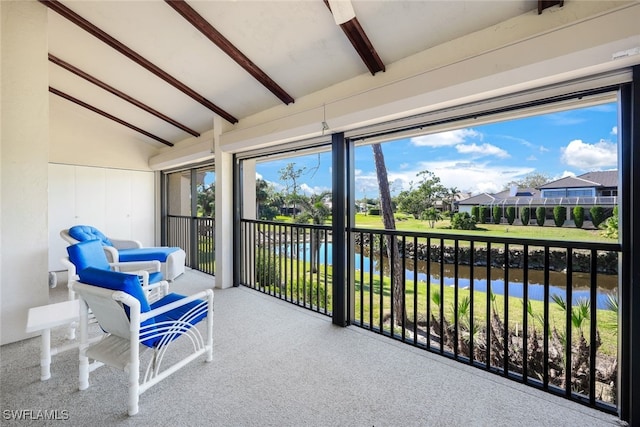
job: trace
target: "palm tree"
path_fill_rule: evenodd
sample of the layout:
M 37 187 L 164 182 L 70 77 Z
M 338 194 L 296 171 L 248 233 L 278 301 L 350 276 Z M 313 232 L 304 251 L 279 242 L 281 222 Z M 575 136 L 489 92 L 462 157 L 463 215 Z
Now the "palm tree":
M 320 225 L 324 224 L 331 214 L 331 209 L 325 203 L 326 198 L 332 194 L 328 191 L 320 194 L 314 194 L 308 197 L 298 196 L 296 200 L 302 210 L 296 219 L 297 223 L 311 223 L 315 225 Z M 320 230 L 312 229 L 311 262 L 311 273 L 317 272 L 317 266 L 319 263 L 319 250 L 321 243 Z
M 392 204 L 386 167 L 382 150 L 380 144 L 372 144 L 376 172 L 380 195 L 380 201 L 381 213 L 383 220 L 384 228 L 388 230 L 395 230 L 395 220 L 393 214 Z M 388 259 L 394 261 L 394 274 L 392 279 L 393 287 L 393 302 L 392 300 L 393 311 L 396 313 L 395 320 L 396 325 L 401 325 L 407 318 L 406 312 L 403 305 L 404 297 L 402 287 L 402 281 L 403 273 L 398 248 L 397 240 L 396 236 L 386 236 L 385 243 Z M 384 281 L 381 276 L 381 283 Z

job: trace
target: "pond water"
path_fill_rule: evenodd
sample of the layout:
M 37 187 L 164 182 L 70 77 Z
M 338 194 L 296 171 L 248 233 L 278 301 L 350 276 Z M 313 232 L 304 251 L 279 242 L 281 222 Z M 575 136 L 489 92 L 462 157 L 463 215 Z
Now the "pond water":
M 505 291 L 504 271 L 499 268 L 490 268 L 490 280 L 487 281 L 487 266 L 473 266 L 473 286 L 475 291 L 486 292 L 488 282 L 494 294 L 504 295 Z M 597 309 L 607 309 L 609 295 L 615 294 L 618 284 L 618 275 L 597 274 Z M 572 302 L 575 306 L 579 300 L 590 300 L 590 273 L 572 273 Z M 528 274 L 528 289 L 529 299 L 542 301 L 544 297 L 544 271 L 529 269 Z M 431 262 L 427 271 L 427 261 L 418 261 L 417 270 L 417 280 L 424 283 L 429 279 L 431 283 L 439 286 L 441 281 L 440 272 L 440 263 Z M 566 300 L 567 273 L 549 271 L 549 296 L 557 295 Z M 508 292 L 510 296 L 522 298 L 524 293 L 524 271 L 521 269 L 509 268 Z M 361 268 L 364 273 L 372 272 L 376 275 L 380 273 L 380 257 L 374 257 L 373 266 L 370 256 L 355 253 L 354 264 L 357 276 Z M 465 265 L 458 265 L 457 286 L 461 289 L 467 289 L 471 287 L 470 267 Z M 444 264 L 442 281 L 445 286 L 452 287 L 456 285 L 455 274 L 455 268 L 453 264 Z M 326 255 L 328 265 L 332 265 L 332 248 L 331 243 L 322 243 L 319 252 L 320 264 L 324 264 Z M 297 258 L 310 261 L 311 251 L 308 243 L 298 245 L 298 251 Z M 405 277 L 409 280 L 413 280 L 416 276 L 412 260 L 405 260 Z M 389 262 L 384 257 L 384 275 L 389 276 Z M 291 246 L 284 248 L 287 256 L 291 256 Z

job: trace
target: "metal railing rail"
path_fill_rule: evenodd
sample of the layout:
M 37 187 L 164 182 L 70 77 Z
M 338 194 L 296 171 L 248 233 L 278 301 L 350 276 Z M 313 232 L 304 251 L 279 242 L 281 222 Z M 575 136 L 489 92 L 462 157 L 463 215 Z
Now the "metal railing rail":
M 617 339 L 613 355 L 598 351 L 605 328 L 618 328 L 604 323 L 617 318 L 617 313 L 609 315 L 598 304 L 599 273 L 612 273 L 612 264 L 616 270 L 622 245 L 616 243 L 580 242 L 411 232 L 352 228 L 351 232 L 355 242 L 355 316 L 353 324 L 427 350 L 611 413 L 617 413 Z M 535 301 L 530 294 L 530 277 L 536 269 L 542 269 L 543 277 L 543 301 Z M 550 284 L 550 273 L 561 268 L 565 280 L 563 292 Z M 394 239 L 398 248 L 401 276 L 394 275 L 393 251 L 386 250 Z M 578 299 L 575 279 L 579 274 L 588 284 L 588 294 Z M 515 296 L 515 286 L 510 285 L 510 276 L 516 271 L 522 274 L 522 289 Z M 462 267 L 468 272 L 468 286 L 460 286 Z M 445 284 L 445 265 L 452 276 L 452 280 Z M 480 271 L 484 279 L 476 279 Z
M 167 217 L 167 246 L 177 246 L 185 250 L 186 254 L 186 265 L 194 269 L 213 275 L 215 274 L 215 220 L 212 218 L 169 215 Z
M 241 235 L 240 249 L 241 263 L 240 280 L 243 285 L 322 314 L 331 316 L 331 269 L 328 264 L 329 254 L 329 244 L 331 240 L 331 227 L 306 224 L 288 224 L 276 222 L 251 220 L 242 219 L 240 237 Z
M 616 243 L 564 241 L 352 228 L 349 232 L 355 245 L 351 257 L 354 273 L 352 309 L 352 324 L 392 338 L 607 412 L 617 413 L 617 314 L 602 306 L 603 296 L 600 284 L 603 277 L 616 278 L 621 245 Z M 243 285 L 328 316 L 332 315 L 331 227 L 241 219 L 240 224 L 240 280 Z M 534 293 L 534 275 L 542 287 L 541 296 Z M 387 250 L 395 239 L 398 251 Z M 613 291 L 610 302 L 617 302 Z M 560 277 L 562 284 L 551 283 Z

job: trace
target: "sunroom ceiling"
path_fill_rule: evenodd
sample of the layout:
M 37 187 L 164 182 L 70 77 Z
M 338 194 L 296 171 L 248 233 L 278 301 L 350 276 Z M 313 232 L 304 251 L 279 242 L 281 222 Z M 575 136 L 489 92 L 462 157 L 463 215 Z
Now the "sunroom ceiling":
M 283 103 L 281 99 L 236 62 L 165 1 L 66 1 L 59 2 L 41 2 L 49 7 L 49 64 L 51 97 L 67 95 L 66 103 L 73 99 L 91 107 L 121 120 L 158 138 L 141 135 L 140 140 L 158 147 L 176 142 L 211 129 L 216 112 L 176 88 L 60 14 L 56 6 L 62 6 L 177 80 L 226 113 L 226 121 L 234 122 Z M 190 1 L 176 5 L 194 10 L 207 25 L 214 28 L 264 74 L 294 100 L 362 74 L 373 80 L 382 72 L 371 73 L 342 29 L 337 25 L 327 4 L 321 0 L 291 1 Z M 451 1 L 351 0 L 356 18 L 386 68 L 402 58 L 504 21 L 540 7 L 537 0 L 485 1 Z M 155 116 L 106 90 L 106 85 L 181 124 L 181 128 Z M 86 75 L 103 83 L 102 88 L 87 80 Z M 65 63 L 80 72 L 72 72 L 60 63 Z

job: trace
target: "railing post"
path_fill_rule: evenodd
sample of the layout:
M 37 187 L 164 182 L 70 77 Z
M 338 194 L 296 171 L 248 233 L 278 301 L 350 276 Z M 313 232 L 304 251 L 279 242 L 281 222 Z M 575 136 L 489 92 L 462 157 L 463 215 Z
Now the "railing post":
M 332 138 L 332 215 L 332 266 L 333 270 L 332 281 L 332 323 L 343 327 L 350 323 L 348 290 L 353 285 L 348 276 L 348 257 L 350 253 L 347 246 L 348 240 L 346 231 L 348 212 L 347 199 L 352 203 L 353 199 L 348 199 L 348 180 L 347 176 L 350 172 L 347 167 L 349 155 L 348 147 L 349 143 L 344 137 L 344 133 L 333 133 Z
M 640 66 L 636 65 L 632 73 L 632 83 L 623 87 L 620 95 L 621 111 L 620 125 L 622 137 L 620 159 L 621 167 L 619 173 L 621 186 L 620 233 L 623 252 L 622 259 L 622 274 L 619 290 L 619 320 L 620 326 L 619 367 L 619 400 L 620 418 L 632 425 L 640 425 L 640 406 L 636 405 L 640 398 L 640 363 L 636 360 L 640 352 L 640 281 L 640 226 L 637 221 L 640 210 Z

